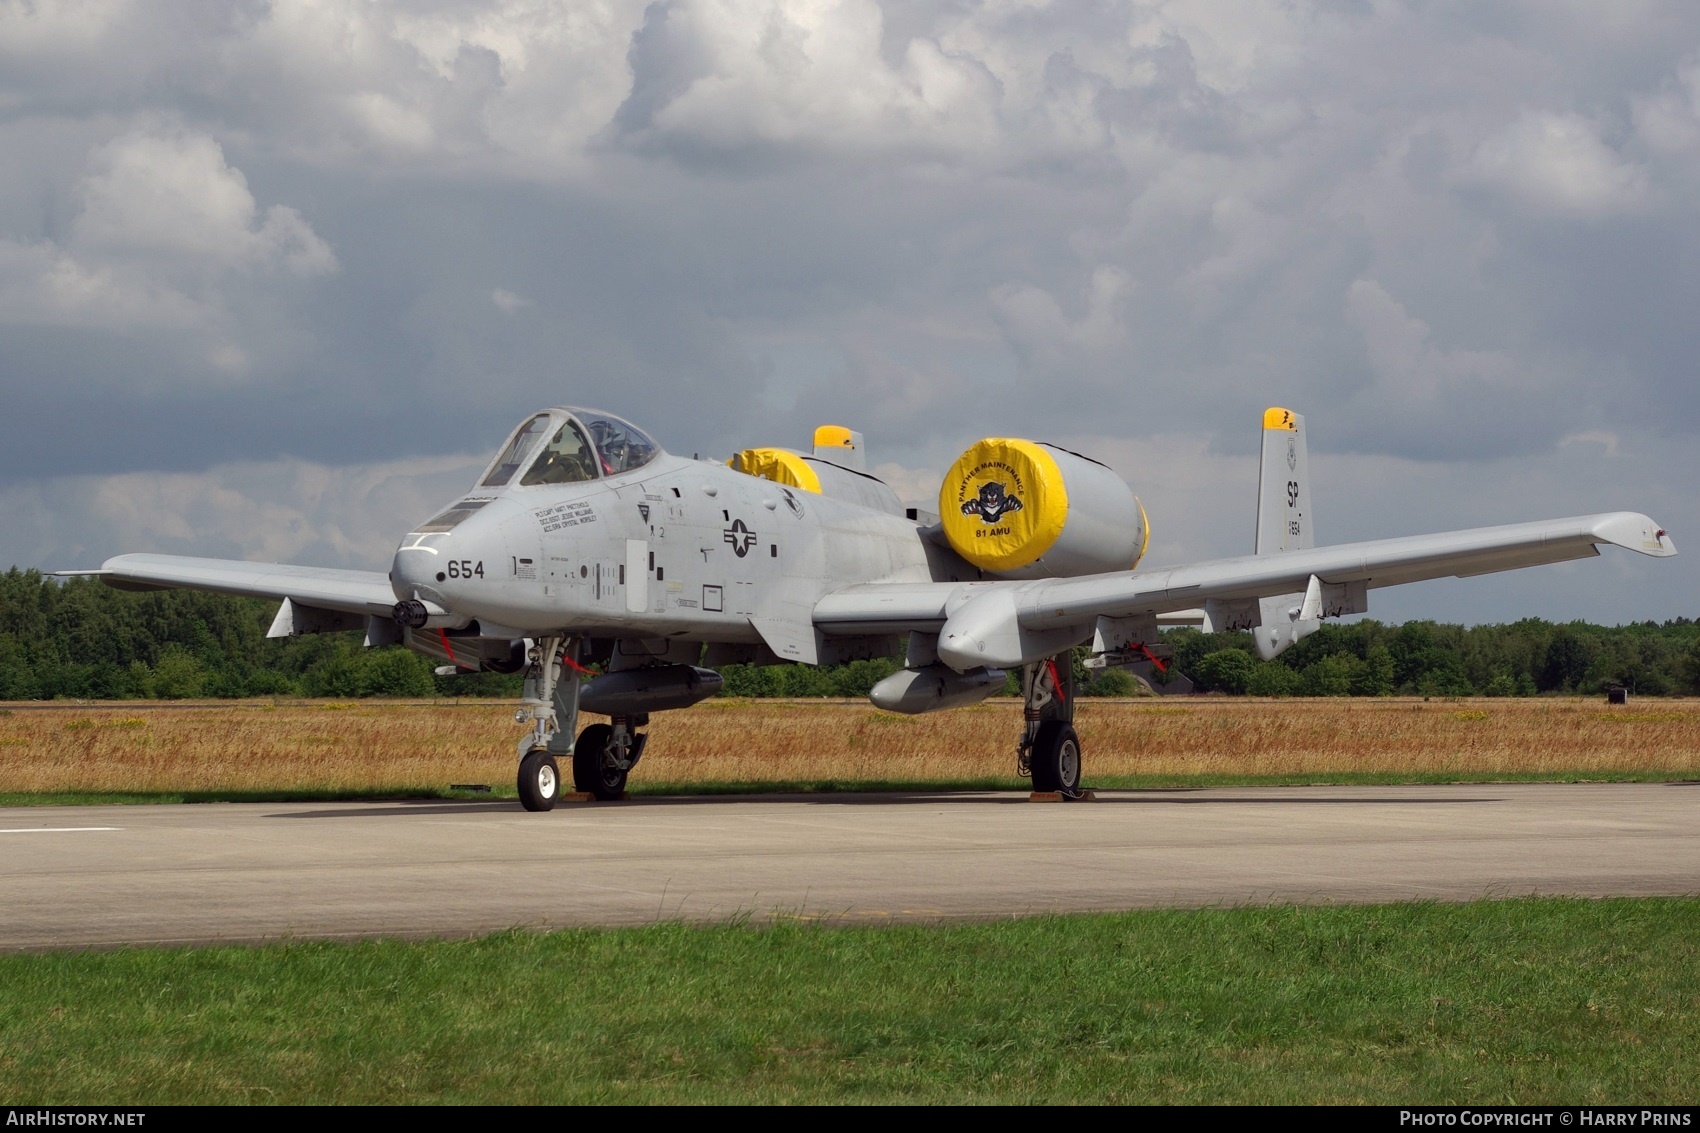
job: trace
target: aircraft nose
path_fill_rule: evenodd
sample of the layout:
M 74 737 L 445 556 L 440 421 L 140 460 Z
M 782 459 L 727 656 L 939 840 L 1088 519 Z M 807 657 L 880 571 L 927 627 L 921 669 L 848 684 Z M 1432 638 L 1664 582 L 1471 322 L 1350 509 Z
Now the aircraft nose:
M 436 586 L 438 574 L 443 570 L 439 565 L 445 553 L 441 536 L 411 536 L 396 550 L 389 575 L 393 593 L 400 602 L 416 597 L 436 601 L 441 600 Z

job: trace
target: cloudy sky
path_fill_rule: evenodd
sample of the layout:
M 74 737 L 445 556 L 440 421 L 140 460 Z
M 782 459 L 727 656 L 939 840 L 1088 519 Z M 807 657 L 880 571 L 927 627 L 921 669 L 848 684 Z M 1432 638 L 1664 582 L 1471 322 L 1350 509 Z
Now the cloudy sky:
M 979 435 L 1015 434 L 1062 442 L 1112 463 L 1145 499 L 1155 530 L 1150 562 L 1180 562 L 1250 550 L 1259 413 L 1277 403 L 1307 414 L 1323 542 L 1623 508 L 1654 514 L 1688 555 L 1666 563 L 1626 554 L 1498 578 L 1437 582 L 1375 595 L 1377 616 L 1494 622 L 1528 615 L 1613 621 L 1700 614 L 1700 4 L 1447 0 L 1097 3 L 760 0 L 0 1 L 0 566 L 91 567 L 113 552 L 147 550 L 382 568 L 397 537 L 458 490 L 516 422 L 540 405 L 588 402 L 635 418 L 674 452 L 723 455 L 749 444 L 803 445 L 817 422 L 851 424 L 904 495 L 925 501 L 953 456 Z

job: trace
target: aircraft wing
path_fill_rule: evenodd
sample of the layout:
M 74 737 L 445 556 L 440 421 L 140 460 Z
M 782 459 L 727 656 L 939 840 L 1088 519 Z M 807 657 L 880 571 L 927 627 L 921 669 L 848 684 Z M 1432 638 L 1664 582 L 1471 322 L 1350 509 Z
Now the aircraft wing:
M 827 633 L 938 632 L 940 657 L 960 670 L 979 665 L 1006 667 L 1038 659 L 1089 636 L 1097 618 L 1135 618 L 1202 606 L 1228 619 L 1216 629 L 1268 626 L 1274 614 L 1288 645 L 1309 630 L 1290 635 L 1291 624 L 1306 621 L 1311 629 L 1322 616 L 1358 612 L 1363 590 L 1449 576 L 1468 576 L 1594 556 L 1606 543 L 1660 558 L 1677 553 L 1666 532 L 1644 514 L 1618 512 L 1231 558 L 1142 573 L 1122 572 L 1049 580 L 851 586 L 824 597 L 813 610 L 816 627 Z M 1282 598 L 1279 610 L 1250 608 Z
M 57 572 L 63 575 L 92 575 L 119 589 L 141 590 L 179 588 L 277 600 L 285 598 L 298 605 L 356 615 L 390 618 L 396 599 L 386 575 L 374 572 L 155 554 L 125 554 L 107 560 L 99 570 Z

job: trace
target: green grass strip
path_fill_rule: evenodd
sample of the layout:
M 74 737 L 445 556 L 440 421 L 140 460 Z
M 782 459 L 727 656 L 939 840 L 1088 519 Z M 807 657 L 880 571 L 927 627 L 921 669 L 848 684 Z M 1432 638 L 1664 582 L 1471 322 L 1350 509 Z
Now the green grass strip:
M 460 942 L 295 943 L 270 946 L 0 956 L 0 1098 L 17 1105 L 272 1102 L 1309 1102 L 1693 1104 L 1700 1092 L 1700 900 L 1523 900 L 1465 904 L 1169 910 L 947 925 L 864 928 L 795 923 L 505 934 Z

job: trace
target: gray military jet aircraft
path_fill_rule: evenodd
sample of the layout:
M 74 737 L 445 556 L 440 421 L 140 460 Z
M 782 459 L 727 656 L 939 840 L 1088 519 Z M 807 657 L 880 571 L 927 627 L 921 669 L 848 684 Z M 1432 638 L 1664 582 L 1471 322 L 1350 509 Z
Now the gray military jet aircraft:
M 1316 548 L 1302 417 L 1278 407 L 1265 413 L 1254 555 L 1138 573 L 1148 534 L 1144 509 L 1123 480 L 1104 465 L 1054 445 L 991 437 L 968 448 L 945 475 L 936 516 L 905 507 L 889 487 L 863 469 L 861 436 L 837 426 L 817 430 L 813 452 L 748 448 L 725 464 L 673 457 L 627 420 L 603 412 L 563 406 L 525 420 L 463 498 L 405 535 L 386 573 L 147 554 L 121 554 L 90 573 L 121 589 L 189 588 L 281 600 L 271 636 L 364 629 L 366 645 L 405 644 L 462 671 L 525 672 L 517 786 L 526 809 L 550 810 L 561 792 L 558 759 L 570 759 L 575 787 L 603 799 L 618 798 L 643 752 L 650 713 L 692 705 L 721 688 L 715 666 L 733 662 L 825 664 L 905 653 L 905 668 L 875 686 L 870 699 L 884 709 L 911 714 L 974 703 L 1005 687 L 1005 670 L 1019 668 L 1024 701 L 1017 765 L 1038 790 L 1077 795 L 1081 776 L 1070 650 L 1090 641 L 1093 665 L 1163 667 L 1161 624 L 1177 619 L 1250 632 L 1268 660 L 1319 628 L 1322 619 L 1366 611 L 1368 590 L 1426 579 L 1481 574 L 1596 555 L 1604 543 L 1663 558 L 1677 553 L 1665 531 L 1643 514 L 1619 512 Z M 581 710 L 610 718 L 577 730 Z

